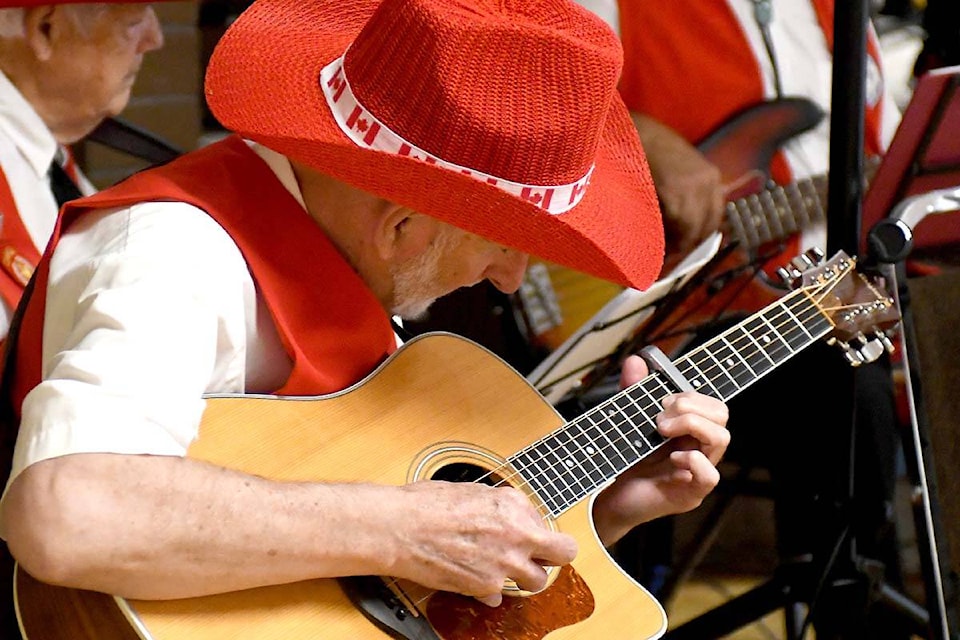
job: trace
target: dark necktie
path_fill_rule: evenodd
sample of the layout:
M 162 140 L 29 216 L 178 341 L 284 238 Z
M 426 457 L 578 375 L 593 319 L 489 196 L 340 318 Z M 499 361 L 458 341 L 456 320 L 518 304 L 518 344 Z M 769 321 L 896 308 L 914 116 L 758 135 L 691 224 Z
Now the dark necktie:
M 51 164 L 49 172 L 51 190 L 59 208 L 65 203 L 83 196 L 76 184 L 69 176 L 60 164 L 55 159 Z

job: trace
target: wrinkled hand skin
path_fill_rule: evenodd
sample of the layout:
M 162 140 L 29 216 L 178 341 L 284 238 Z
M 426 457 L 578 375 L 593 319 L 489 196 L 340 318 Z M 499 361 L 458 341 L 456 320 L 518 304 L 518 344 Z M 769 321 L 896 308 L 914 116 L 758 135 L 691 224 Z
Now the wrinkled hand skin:
M 406 577 L 428 587 L 470 595 L 491 606 L 499 605 L 504 581 L 512 578 L 522 590 L 538 591 L 546 585 L 547 575 L 543 565 L 557 566 L 568 564 L 577 554 L 577 542 L 567 534 L 550 531 L 533 505 L 522 492 L 511 487 L 492 487 L 483 484 L 422 481 L 404 487 L 408 505 L 406 524 L 396 530 L 395 546 L 399 551 L 391 575 Z

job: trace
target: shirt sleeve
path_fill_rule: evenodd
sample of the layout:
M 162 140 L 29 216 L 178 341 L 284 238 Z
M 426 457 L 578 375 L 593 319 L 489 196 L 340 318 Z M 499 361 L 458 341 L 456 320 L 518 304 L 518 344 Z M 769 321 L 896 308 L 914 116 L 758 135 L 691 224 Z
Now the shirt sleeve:
M 43 381 L 25 397 L 22 422 L 9 483 L 26 467 L 41 460 L 76 453 L 104 452 L 134 454 L 183 455 L 196 435 L 205 404 L 202 395 L 212 392 L 243 392 L 248 318 L 255 310 L 254 284 L 241 254 L 226 232 L 204 212 L 184 203 L 141 203 L 129 209 L 91 214 L 76 222 L 63 237 L 52 259 L 44 329 Z

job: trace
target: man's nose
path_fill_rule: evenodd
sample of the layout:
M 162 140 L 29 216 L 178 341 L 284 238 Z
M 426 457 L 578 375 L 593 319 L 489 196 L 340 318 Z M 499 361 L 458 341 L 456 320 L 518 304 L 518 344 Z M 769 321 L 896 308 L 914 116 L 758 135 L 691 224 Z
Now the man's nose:
M 138 49 L 138 53 L 143 53 L 161 48 L 164 43 L 164 38 L 162 29 L 159 21 L 152 7 L 148 7 L 148 12 L 145 24 L 142 32 Z
M 503 248 L 487 269 L 486 277 L 496 288 L 505 293 L 512 293 L 518 290 L 522 282 L 527 267 L 529 255 L 509 248 Z

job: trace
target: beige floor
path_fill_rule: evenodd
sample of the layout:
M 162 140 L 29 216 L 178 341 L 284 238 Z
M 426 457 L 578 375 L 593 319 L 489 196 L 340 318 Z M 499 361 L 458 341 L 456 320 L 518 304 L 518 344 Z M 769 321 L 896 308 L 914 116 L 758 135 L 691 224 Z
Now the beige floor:
M 770 524 L 772 517 L 769 500 L 741 498 L 733 505 L 733 516 L 723 528 L 723 533 L 706 556 L 702 568 L 682 584 L 666 607 L 671 629 L 720 605 L 762 583 L 769 578 L 773 560 Z M 923 600 L 923 588 L 916 548 L 916 540 L 911 522 L 909 500 L 909 488 L 902 478 L 897 487 L 897 520 L 902 546 L 901 550 L 907 593 L 917 601 Z M 727 640 L 780 640 L 785 637 L 783 615 L 778 611 L 723 637 Z M 680 536 L 696 530 L 696 514 L 691 514 L 692 523 L 678 528 Z M 814 640 L 815 632 L 809 631 L 805 640 Z M 738 567 L 743 567 L 743 574 L 730 574 Z
M 696 577 L 689 580 L 682 586 L 667 607 L 668 619 L 672 628 L 724 603 L 734 597 L 747 591 L 760 583 L 762 578 L 741 576 Z M 777 640 L 784 637 L 783 614 L 773 613 L 723 638 L 731 640 Z M 816 637 L 811 631 L 806 638 L 811 639 Z

